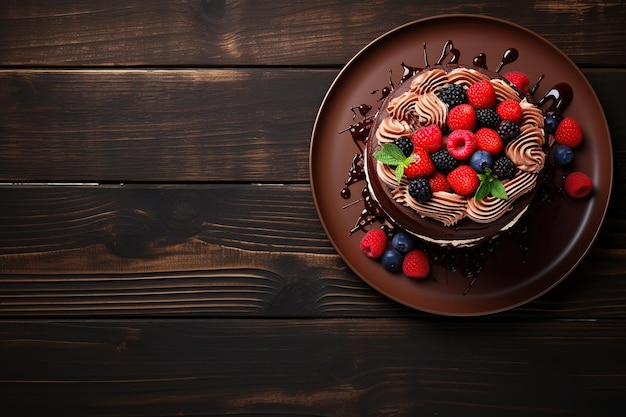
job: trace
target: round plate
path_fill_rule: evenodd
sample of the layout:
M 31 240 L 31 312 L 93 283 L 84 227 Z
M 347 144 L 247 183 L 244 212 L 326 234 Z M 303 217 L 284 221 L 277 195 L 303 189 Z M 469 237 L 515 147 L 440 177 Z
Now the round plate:
M 548 41 L 524 28 L 499 19 L 470 15 L 445 15 L 417 21 L 401 26 L 378 38 L 358 53 L 341 71 L 329 89 L 317 116 L 312 135 L 310 154 L 310 179 L 316 207 L 326 233 L 342 258 L 360 278 L 384 295 L 403 304 L 423 311 L 445 315 L 482 315 L 510 309 L 532 300 L 552 288 L 568 276 L 589 250 L 604 219 L 612 187 L 613 159 L 609 131 L 602 108 L 593 90 L 584 76 L 573 62 Z M 370 104 L 374 110 L 380 106 L 380 90 L 389 85 L 390 79 L 396 86 L 403 73 L 402 64 L 420 68 L 424 66 L 424 43 L 430 65 L 437 61 L 447 39 L 460 51 L 460 64 L 471 65 L 474 57 L 485 52 L 488 67 L 493 70 L 498 66 L 506 49 L 515 48 L 519 51 L 519 59 L 503 68 L 502 73 L 514 70 L 525 72 L 533 82 L 544 76 L 534 96 L 540 98 L 555 85 L 562 82 L 570 84 L 575 92 L 573 98 L 564 115 L 577 118 L 584 130 L 584 144 L 576 150 L 576 162 L 572 169 L 587 173 L 593 180 L 594 190 L 591 196 L 581 200 L 559 197 L 557 202 L 539 210 L 532 216 L 526 238 L 529 247 L 525 250 L 513 239 L 502 244 L 487 259 L 482 271 L 473 282 L 462 274 L 433 265 L 431 279 L 415 280 L 385 271 L 379 263 L 364 256 L 358 247 L 363 232 L 350 233 L 363 207 L 362 203 L 349 204 L 359 198 L 364 182 L 351 185 L 352 197 L 346 200 L 340 196 L 353 156 L 359 151 L 349 132 L 340 133 L 356 121 L 350 109 L 361 104 Z

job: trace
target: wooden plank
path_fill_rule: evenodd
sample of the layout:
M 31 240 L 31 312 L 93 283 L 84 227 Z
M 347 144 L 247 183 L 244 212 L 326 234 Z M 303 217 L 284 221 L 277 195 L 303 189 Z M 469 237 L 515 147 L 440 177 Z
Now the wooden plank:
M 414 20 L 450 13 L 474 13 L 494 16 L 519 24 L 543 36 L 564 51 L 578 64 L 624 66 L 626 57 L 623 53 L 623 23 L 626 17 L 626 6 L 621 2 L 582 1 L 563 3 L 544 2 L 482 3 L 475 4 L 456 0 L 446 0 L 435 2 L 401 3 L 389 1 L 369 2 L 338 2 L 327 0 L 304 3 L 285 0 L 260 3 L 248 0 L 234 1 L 113 0 L 96 3 L 67 0 L 51 2 L 43 0 L 3 2 L 0 11 L 0 65 L 53 66 L 108 65 L 228 66 L 239 65 L 343 65 L 358 51 L 379 36 L 396 27 Z
M 308 181 L 308 146 L 316 113 L 337 71 L 297 70 L 198 70 L 175 71 L 161 70 L 48 71 L 0 71 L 0 181 L 78 181 L 117 182 L 140 181 L 284 181 L 290 178 L 294 181 Z
M 358 278 L 346 265 L 329 242 L 317 216 L 308 185 L 247 185 L 217 184 L 201 186 L 0 187 L 0 313 L 3 317 L 116 316 L 201 316 L 362 317 L 388 317 L 421 315 L 384 298 Z M 622 257 L 626 241 L 626 228 L 621 209 L 624 205 L 624 187 L 618 189 L 605 226 L 589 255 L 566 281 L 535 302 L 500 316 L 537 317 L 543 314 L 567 318 L 625 317 L 626 290 L 622 283 L 626 272 Z
M 0 339 L 0 396 L 4 409 L 15 415 L 113 416 L 222 415 L 284 415 L 329 416 L 380 415 L 557 416 L 595 416 L 599 406 L 605 416 L 620 415 L 626 390 L 626 325 L 622 320 L 586 321 L 426 321 L 399 319 L 363 320 L 196 320 L 165 321 L 2 321 Z
M 0 70 L 0 182 L 27 181 L 129 182 L 144 181 L 166 182 L 229 181 L 260 182 L 309 182 L 308 159 L 311 134 L 316 115 L 327 89 L 337 74 L 336 70 L 258 69 L 201 70 L 183 70 Z M 602 101 L 612 133 L 616 152 L 626 152 L 626 121 L 621 115 L 621 105 L 615 91 L 626 91 L 626 69 L 592 69 L 584 71 Z

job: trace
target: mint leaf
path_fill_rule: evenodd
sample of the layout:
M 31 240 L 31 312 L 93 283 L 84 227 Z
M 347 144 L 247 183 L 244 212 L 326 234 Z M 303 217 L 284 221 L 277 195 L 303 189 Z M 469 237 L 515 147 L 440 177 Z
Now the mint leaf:
M 374 154 L 374 158 L 385 164 L 397 166 L 403 164 L 406 158 L 399 147 L 392 143 L 383 143 L 381 149 Z
M 478 188 L 475 193 L 475 198 L 476 200 L 480 200 L 488 196 L 490 192 L 490 183 L 487 181 L 481 181 L 481 182 Z
M 493 196 L 500 199 L 508 199 L 508 195 L 507 194 L 504 186 L 501 181 L 496 179 L 491 184 L 490 191 Z
M 402 178 L 404 174 L 404 170 L 405 168 L 404 164 L 398 164 L 395 171 L 396 175 L 397 182 L 400 183 Z

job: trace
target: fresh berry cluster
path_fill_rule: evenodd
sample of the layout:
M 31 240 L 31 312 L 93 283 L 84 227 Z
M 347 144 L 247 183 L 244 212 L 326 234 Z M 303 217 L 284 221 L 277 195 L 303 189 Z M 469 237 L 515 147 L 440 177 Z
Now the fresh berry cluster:
M 394 272 L 398 272 L 402 271 L 407 277 L 412 278 L 419 279 L 427 277 L 430 272 L 430 263 L 425 253 L 416 247 L 417 241 L 413 236 L 403 230 L 396 233 L 389 239 L 386 233 L 381 229 L 372 229 L 365 233 L 360 242 L 360 247 L 362 251 L 367 257 L 378 260 L 387 271 Z
M 398 182 L 404 177 L 409 181 L 408 194 L 416 201 L 422 203 L 429 201 L 435 192 L 442 191 L 453 192 L 460 195 L 480 199 L 490 195 L 503 199 L 508 198 L 501 181 L 513 178 L 517 172 L 515 165 L 504 153 L 506 146 L 519 135 L 523 114 L 520 104 L 514 100 L 498 100 L 492 83 L 488 80 L 480 80 L 467 88 L 454 84 L 450 84 L 438 90 L 435 95 L 449 108 L 445 126 L 434 124 L 418 129 L 411 137 L 400 137 L 392 144 L 386 144 L 373 156 L 380 161 L 395 167 Z M 522 73 L 515 72 L 505 75 L 520 91 L 528 93 L 529 79 Z M 390 145 L 395 145 L 399 149 L 394 151 Z
M 549 134 L 553 135 L 556 143 L 552 150 L 552 156 L 555 164 L 566 169 L 572 166 L 575 158 L 575 150 L 580 147 L 583 141 L 583 135 L 581 126 L 575 118 L 571 117 L 566 117 L 561 120 L 554 116 L 546 116 L 546 129 Z M 578 171 L 572 171 L 566 177 L 564 183 L 564 190 L 570 197 L 577 198 L 583 198 L 590 194 L 593 188 L 592 181 L 590 177 L 586 174 Z

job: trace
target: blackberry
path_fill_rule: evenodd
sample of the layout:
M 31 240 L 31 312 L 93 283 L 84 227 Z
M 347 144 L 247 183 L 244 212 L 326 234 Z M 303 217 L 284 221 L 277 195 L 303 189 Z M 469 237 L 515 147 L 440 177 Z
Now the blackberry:
M 433 162 L 437 171 L 447 174 L 459 165 L 459 161 L 450 154 L 446 149 L 442 149 L 431 154 L 431 159 Z
M 436 96 L 450 108 L 452 108 L 457 105 L 467 103 L 467 98 L 465 90 L 462 86 L 454 84 L 449 84 L 436 92 Z
M 511 159 L 505 156 L 501 156 L 494 161 L 493 166 L 493 172 L 500 180 L 509 179 L 513 178 L 517 172 L 517 168 Z
M 489 108 L 485 109 L 477 109 L 476 112 L 477 123 L 478 127 L 487 127 L 495 130 L 500 122 L 500 118 L 495 110 Z
M 499 135 L 502 139 L 505 144 L 507 144 L 517 137 L 520 133 L 520 129 L 518 125 L 512 122 L 505 120 L 501 120 L 496 130 Z
M 409 194 L 416 202 L 424 203 L 430 200 L 432 196 L 432 191 L 428 179 L 424 178 L 418 178 L 410 181 L 408 189 Z
M 395 140 L 395 145 L 398 146 L 403 153 L 405 157 L 408 157 L 412 155 L 414 151 L 414 147 L 413 143 L 411 139 L 405 136 L 403 136 Z

